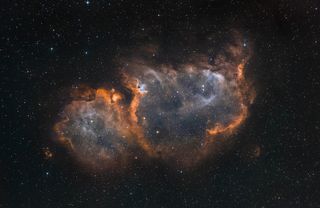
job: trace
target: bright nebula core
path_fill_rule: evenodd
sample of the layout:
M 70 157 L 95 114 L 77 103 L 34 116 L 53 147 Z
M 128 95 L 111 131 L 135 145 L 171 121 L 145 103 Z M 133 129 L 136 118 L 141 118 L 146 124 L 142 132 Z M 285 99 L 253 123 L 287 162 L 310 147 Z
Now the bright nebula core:
M 174 67 L 170 65 L 155 63 L 145 58 L 124 58 L 121 63 L 119 76 L 121 80 L 121 86 L 116 86 L 112 88 L 102 87 L 95 89 L 86 86 L 76 87 L 71 94 L 72 100 L 64 107 L 59 120 L 54 126 L 54 130 L 60 143 L 64 144 L 79 161 L 90 166 L 103 169 L 123 164 L 140 155 L 168 160 L 187 166 L 196 164 L 209 153 L 213 151 L 216 142 L 223 142 L 244 122 L 248 115 L 248 108 L 254 98 L 254 91 L 250 83 L 245 76 L 245 68 L 250 56 L 250 49 L 238 39 L 231 44 L 225 46 L 223 51 L 212 58 L 199 54 L 191 58 L 189 62 Z

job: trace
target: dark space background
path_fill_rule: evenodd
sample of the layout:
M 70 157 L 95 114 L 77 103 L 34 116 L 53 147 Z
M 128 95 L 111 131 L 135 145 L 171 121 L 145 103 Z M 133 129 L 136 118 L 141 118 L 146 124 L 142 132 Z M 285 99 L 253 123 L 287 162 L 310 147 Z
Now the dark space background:
M 5 1 L 1 2 L 0 25 L 0 90 L 1 127 L 0 136 L 0 207 L 320 207 L 320 145 L 319 141 L 320 125 L 319 113 L 320 35 L 320 2 L 316 0 L 259 0 L 255 1 L 219 0 L 204 1 L 178 0 L 144 1 L 140 0 L 72 1 Z M 218 158 L 210 158 L 200 166 L 191 171 L 176 169 L 156 161 L 148 163 L 139 162 L 121 172 L 92 173 L 80 169 L 64 151 L 51 143 L 50 129 L 65 101 L 61 93 L 75 84 L 86 83 L 93 86 L 112 81 L 116 83 L 114 61 L 124 51 L 149 41 L 159 43 L 163 62 L 180 62 L 185 54 L 204 50 L 197 40 L 201 40 L 209 34 L 217 36 L 217 47 L 230 29 L 236 29 L 253 42 L 253 56 L 248 66 L 249 76 L 253 78 L 257 93 L 256 99 L 250 110 L 250 116 L 235 138 L 236 142 L 231 148 Z M 43 156 L 43 148 L 48 146 L 52 149 L 54 156 L 50 161 Z M 253 159 L 252 147 L 258 147 L 262 150 L 260 156 Z

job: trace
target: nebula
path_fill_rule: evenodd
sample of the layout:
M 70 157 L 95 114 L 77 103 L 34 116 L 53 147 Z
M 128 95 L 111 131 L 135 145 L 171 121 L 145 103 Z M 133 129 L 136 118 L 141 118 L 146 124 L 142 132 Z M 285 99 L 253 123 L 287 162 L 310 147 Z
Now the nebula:
M 86 86 L 76 87 L 71 93 L 72 101 L 65 106 L 58 121 L 54 127 L 55 139 L 68 148 L 76 158 L 84 164 L 89 164 L 94 167 L 107 168 L 126 163 L 137 156 L 137 151 L 143 152 L 144 157 L 152 157 L 164 160 L 173 160 L 186 166 L 196 164 L 214 150 L 214 142 L 223 142 L 238 129 L 248 116 L 248 109 L 254 98 L 254 89 L 245 76 L 245 67 L 250 57 L 250 50 L 241 44 L 239 38 L 234 43 L 225 46 L 224 51 L 214 57 L 213 62 L 209 63 L 209 57 L 204 55 L 192 56 L 189 63 L 185 63 L 175 67 L 168 64 L 153 63 L 152 61 L 137 57 L 125 58 L 120 62 L 119 76 L 121 80 L 121 86 L 110 88 L 103 87 L 95 89 Z

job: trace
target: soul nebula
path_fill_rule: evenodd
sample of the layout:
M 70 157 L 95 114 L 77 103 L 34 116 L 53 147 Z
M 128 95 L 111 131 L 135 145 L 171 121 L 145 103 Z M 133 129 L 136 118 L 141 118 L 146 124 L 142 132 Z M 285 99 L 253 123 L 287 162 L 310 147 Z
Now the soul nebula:
M 254 98 L 254 91 L 250 83 L 245 76 L 245 68 L 250 56 L 249 49 L 243 46 L 239 40 L 234 43 L 226 46 L 223 51 L 212 58 L 199 54 L 191 58 L 189 63 L 185 63 L 174 67 L 168 64 L 161 64 L 139 57 L 122 59 L 119 76 L 122 80 L 120 86 L 106 87 L 95 89 L 86 86 L 76 87 L 72 90 L 71 96 L 72 100 L 65 106 L 54 129 L 56 135 L 55 139 L 67 147 L 77 160 L 84 164 L 103 169 L 126 163 L 140 155 L 144 157 L 152 157 L 170 161 L 174 160 L 178 164 L 188 165 L 197 163 L 209 153 L 215 151 L 215 142 L 223 142 L 238 129 L 248 116 L 248 108 Z

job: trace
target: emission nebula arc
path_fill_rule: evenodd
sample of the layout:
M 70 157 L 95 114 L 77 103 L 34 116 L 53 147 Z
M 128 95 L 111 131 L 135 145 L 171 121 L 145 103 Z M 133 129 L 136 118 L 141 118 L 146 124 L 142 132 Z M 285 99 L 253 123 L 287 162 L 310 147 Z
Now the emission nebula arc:
M 121 81 L 120 86 L 93 88 L 89 86 L 78 86 L 71 90 L 71 101 L 64 106 L 58 121 L 53 128 L 56 136 L 54 139 L 67 148 L 75 158 L 83 164 L 92 167 L 103 169 L 118 167 L 136 157 L 136 151 L 142 152 L 144 157 L 152 157 L 167 161 L 173 161 L 184 166 L 191 166 L 198 163 L 209 154 L 215 151 L 215 142 L 223 143 L 244 123 L 249 113 L 249 106 L 254 101 L 255 92 L 250 81 L 246 77 L 246 66 L 249 60 L 251 52 L 247 45 L 242 43 L 241 39 L 237 38 L 233 43 L 226 44 L 223 51 L 212 58 L 202 54 L 195 55 L 187 62 L 174 67 L 169 64 L 158 64 L 140 57 L 123 58 L 120 63 L 119 74 Z

